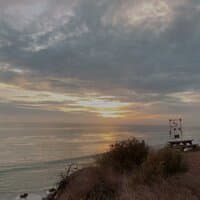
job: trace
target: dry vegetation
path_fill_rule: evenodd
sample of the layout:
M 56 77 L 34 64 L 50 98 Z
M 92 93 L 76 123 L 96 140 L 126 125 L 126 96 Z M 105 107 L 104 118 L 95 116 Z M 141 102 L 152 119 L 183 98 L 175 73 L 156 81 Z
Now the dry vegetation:
M 145 143 L 144 141 L 140 141 L 134 138 L 127 140 L 114 143 L 116 144 L 111 145 L 110 150 L 104 154 L 100 155 L 98 159 L 97 158 L 97 163 L 99 166 L 104 168 L 111 167 L 115 170 L 121 172 L 121 173 L 125 172 L 130 171 L 135 168 L 137 168 L 142 165 L 142 164 L 147 158 L 149 150 L 149 148 Z
M 181 152 L 166 148 L 156 151 L 149 150 L 148 146 L 143 141 L 139 141 L 134 138 L 129 140 L 118 142 L 111 146 L 110 150 L 97 159 L 96 165 L 91 167 L 85 168 L 76 172 L 71 175 L 67 172 L 66 176 L 62 176 L 55 199 L 58 200 L 170 200 L 196 200 L 200 199 L 200 152 L 190 152 L 183 155 Z

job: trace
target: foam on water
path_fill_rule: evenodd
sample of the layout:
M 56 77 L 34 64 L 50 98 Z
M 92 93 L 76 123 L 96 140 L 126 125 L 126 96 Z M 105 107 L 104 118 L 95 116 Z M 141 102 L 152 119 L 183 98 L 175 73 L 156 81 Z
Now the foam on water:
M 36 194 L 31 193 L 27 195 L 29 196 L 25 199 L 28 200 L 42 200 L 42 196 L 41 196 L 37 194 Z M 15 200 L 22 200 L 19 196 L 17 198 L 16 196 Z M 14 199 L 13 199 L 13 200 L 14 200 Z

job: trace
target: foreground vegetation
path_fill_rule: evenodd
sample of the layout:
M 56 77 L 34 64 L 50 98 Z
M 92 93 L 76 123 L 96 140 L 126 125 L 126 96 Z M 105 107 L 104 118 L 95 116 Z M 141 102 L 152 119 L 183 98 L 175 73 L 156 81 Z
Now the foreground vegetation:
M 188 188 L 187 188 L 182 191 L 177 191 L 182 188 L 182 186 L 178 187 L 179 182 L 177 178 L 181 176 L 188 170 L 188 166 L 184 158 L 183 154 L 179 151 L 167 148 L 168 147 L 158 150 L 152 150 L 142 141 L 133 138 L 128 140 L 117 142 L 110 147 L 109 151 L 98 157 L 94 166 L 88 167 L 71 174 L 69 172 L 69 168 L 66 174 L 62 175 L 61 179 L 58 183 L 58 188 L 56 194 L 50 199 L 63 200 L 132 200 L 136 199 L 140 200 L 147 199 L 161 199 L 165 200 L 172 199 L 199 199 L 200 196 L 195 197 Z

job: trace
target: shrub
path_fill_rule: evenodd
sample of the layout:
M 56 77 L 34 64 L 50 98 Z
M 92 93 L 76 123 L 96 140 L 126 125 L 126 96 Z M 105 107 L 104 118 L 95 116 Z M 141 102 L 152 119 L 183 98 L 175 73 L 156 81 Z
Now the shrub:
M 117 200 L 118 198 L 117 199 L 117 194 L 115 190 L 114 190 L 108 185 L 103 181 L 99 181 L 99 183 L 95 185 L 87 195 L 85 200 Z
M 173 149 L 168 148 L 164 148 L 160 150 L 159 150 L 156 152 L 154 152 L 150 153 L 147 159 L 143 164 L 141 169 L 140 178 L 142 177 L 143 180 L 147 182 L 159 177 L 167 177 L 174 174 L 184 172 L 187 170 L 187 166 L 185 162 L 181 153 L 181 152 L 178 151 Z
M 121 172 L 130 170 L 138 167 L 146 160 L 148 153 L 149 148 L 148 147 L 145 143 L 144 141 L 140 141 L 134 138 L 123 141 L 117 142 L 111 146 L 109 151 L 102 155 L 97 159 L 97 162 L 100 166 L 111 167 Z

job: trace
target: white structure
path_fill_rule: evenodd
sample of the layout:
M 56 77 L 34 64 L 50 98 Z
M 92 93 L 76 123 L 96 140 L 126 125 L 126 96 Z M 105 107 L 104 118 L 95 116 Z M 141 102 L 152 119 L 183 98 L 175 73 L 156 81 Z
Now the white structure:
M 182 118 L 178 118 L 180 119 L 169 119 L 169 134 L 170 140 L 168 142 L 169 147 L 179 149 L 183 151 L 188 151 L 193 150 L 198 147 L 198 144 L 194 144 L 193 141 L 193 139 L 183 139 L 183 133 L 182 122 L 183 122 Z
M 180 119 L 169 119 L 169 133 L 170 139 L 174 140 L 175 138 L 175 140 L 178 139 L 182 139 L 183 135 L 182 122 L 182 118 L 178 118 Z

